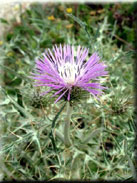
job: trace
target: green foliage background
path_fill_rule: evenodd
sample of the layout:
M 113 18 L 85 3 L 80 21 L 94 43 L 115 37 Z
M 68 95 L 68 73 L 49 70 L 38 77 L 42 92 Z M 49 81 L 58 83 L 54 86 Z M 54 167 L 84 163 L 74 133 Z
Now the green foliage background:
M 0 118 L 1 122 L 1 170 L 3 174 L 3 180 L 20 179 L 24 180 L 29 179 L 37 180 L 61 178 L 70 179 L 108 179 L 116 180 L 131 179 L 135 177 L 134 162 L 134 116 L 133 112 L 134 108 L 133 77 L 133 59 L 134 49 L 132 43 L 134 39 L 133 20 L 134 4 L 122 4 L 91 5 L 80 4 L 76 5 L 72 4 L 32 4 L 30 9 L 21 14 L 21 22 L 17 23 L 13 18 L 11 30 L 6 32 L 3 41 L 3 45 L 0 46 L 0 66 L 3 71 L 3 84 L 1 88 Z M 57 148 L 57 152 L 54 151 L 52 142 L 49 136 L 53 119 L 63 105 L 63 101 L 56 104 L 50 93 L 43 97 L 39 95 L 45 88 L 34 88 L 32 80 L 28 77 L 35 66 L 35 59 L 39 57 L 46 48 L 51 48 L 54 44 L 66 44 L 66 43 L 77 46 L 79 44 L 90 48 L 90 55 L 96 50 L 108 66 L 109 75 L 104 83 L 108 88 L 100 98 L 100 102 L 91 97 L 75 104 L 71 121 L 71 136 L 74 146 L 68 149 L 65 148 L 63 143 L 55 132 L 55 143 Z M 54 128 L 63 134 L 63 125 L 65 118 L 65 108 L 57 120 Z M 72 8 L 72 13 L 68 12 L 67 8 Z M 8 22 L 1 19 L 2 22 L 8 24 Z M 87 134 L 89 137 L 88 141 L 86 138 Z

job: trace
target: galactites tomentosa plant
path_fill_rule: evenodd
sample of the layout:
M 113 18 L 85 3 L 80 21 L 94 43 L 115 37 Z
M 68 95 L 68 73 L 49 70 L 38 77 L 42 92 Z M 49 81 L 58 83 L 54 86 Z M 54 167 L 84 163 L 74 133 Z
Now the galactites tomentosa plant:
M 69 134 L 70 116 L 71 118 L 72 109 L 71 100 L 74 100 L 78 94 L 79 91 L 86 91 L 96 97 L 104 92 L 101 91 L 106 88 L 100 84 L 98 77 L 107 75 L 107 71 L 105 71 L 106 66 L 104 62 L 100 62 L 100 58 L 97 53 L 93 53 L 88 60 L 88 49 L 78 45 L 77 49 L 73 46 L 67 45 L 59 46 L 55 45 L 52 50 L 48 49 L 45 52 L 42 57 L 36 60 L 36 70 L 35 68 L 36 73 L 32 73 L 32 77 L 35 81 L 35 86 L 44 86 L 50 88 L 40 95 L 44 95 L 52 91 L 55 93 L 51 96 L 53 97 L 58 96 L 55 103 L 62 99 L 67 100 L 67 114 L 65 126 L 64 131 L 64 142 L 67 147 L 71 145 Z

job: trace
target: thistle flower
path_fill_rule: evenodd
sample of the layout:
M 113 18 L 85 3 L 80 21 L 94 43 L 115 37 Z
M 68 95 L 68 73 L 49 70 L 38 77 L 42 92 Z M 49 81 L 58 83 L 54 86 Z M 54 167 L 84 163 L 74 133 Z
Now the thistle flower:
M 32 79 L 35 79 L 36 86 L 45 86 L 50 88 L 49 90 L 41 94 L 43 95 L 47 94 L 49 92 L 53 91 L 55 92 L 52 97 L 58 95 L 60 96 L 56 99 L 55 103 L 59 101 L 63 96 L 67 96 L 67 100 L 70 101 L 71 99 L 71 95 L 72 91 L 76 88 L 80 88 L 83 90 L 85 90 L 95 96 L 102 94 L 102 89 L 106 89 L 98 82 L 95 82 L 96 80 L 98 81 L 100 76 L 105 76 L 108 72 L 104 70 L 106 66 L 103 62 L 99 62 L 100 59 L 97 53 L 93 53 L 87 60 L 88 54 L 88 49 L 80 46 L 78 46 L 76 52 L 74 47 L 69 45 L 59 46 L 58 48 L 55 44 L 52 51 L 49 49 L 45 50 L 47 51 L 43 54 L 43 57 L 36 60 L 36 69 L 37 73 L 32 73 L 33 75 Z

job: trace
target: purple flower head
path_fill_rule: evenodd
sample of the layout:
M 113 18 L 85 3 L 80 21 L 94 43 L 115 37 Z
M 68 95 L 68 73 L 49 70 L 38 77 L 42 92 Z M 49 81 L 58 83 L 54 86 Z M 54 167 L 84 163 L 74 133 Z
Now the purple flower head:
M 53 96 L 59 95 L 55 102 L 55 103 L 59 101 L 63 96 L 67 96 L 67 100 L 70 101 L 71 99 L 71 94 L 73 89 L 76 88 L 80 88 L 89 92 L 94 96 L 100 95 L 102 92 L 101 90 L 106 88 L 99 83 L 94 82 L 99 79 L 97 78 L 101 76 L 106 76 L 107 72 L 107 71 L 103 70 L 107 67 L 106 66 L 103 62 L 99 62 L 100 59 L 97 53 L 93 53 L 87 61 L 86 60 L 88 56 L 88 49 L 80 46 L 79 45 L 76 51 L 73 46 L 67 45 L 61 46 L 61 44 L 58 48 L 55 44 L 52 51 L 49 48 L 43 55 L 42 59 L 38 59 L 36 62 L 36 68 L 37 74 L 33 73 L 34 76 L 32 78 L 36 80 L 35 83 L 37 84 L 34 86 L 45 86 L 50 88 L 51 89 L 47 91 L 42 94 L 43 95 L 51 91 L 55 91 L 54 95 Z

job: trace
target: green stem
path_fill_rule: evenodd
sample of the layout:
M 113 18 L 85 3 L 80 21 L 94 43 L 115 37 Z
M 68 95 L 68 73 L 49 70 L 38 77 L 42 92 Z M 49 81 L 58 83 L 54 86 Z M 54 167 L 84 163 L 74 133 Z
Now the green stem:
M 67 147 L 71 146 L 70 133 L 70 120 L 72 112 L 72 107 L 71 107 L 69 102 L 67 102 L 67 112 L 66 119 L 64 127 L 64 143 L 66 147 Z
M 100 128 L 99 128 L 95 130 L 91 133 L 86 136 L 82 141 L 83 144 L 87 144 L 91 139 L 92 141 L 92 138 L 99 134 L 99 132 L 100 134 L 103 129 L 102 127 Z
M 55 134 L 59 140 L 60 139 L 64 144 L 64 138 L 62 134 L 56 129 L 55 130 Z
M 75 179 L 74 180 L 80 179 L 81 174 L 80 176 L 81 163 L 82 155 L 81 153 L 79 154 L 75 157 L 73 157 L 71 168 L 71 179 Z

